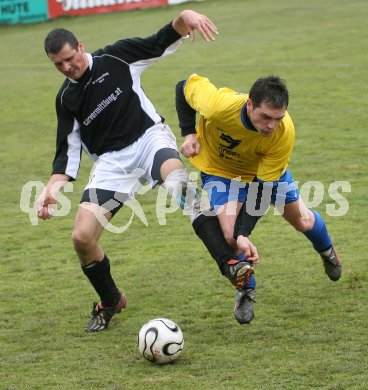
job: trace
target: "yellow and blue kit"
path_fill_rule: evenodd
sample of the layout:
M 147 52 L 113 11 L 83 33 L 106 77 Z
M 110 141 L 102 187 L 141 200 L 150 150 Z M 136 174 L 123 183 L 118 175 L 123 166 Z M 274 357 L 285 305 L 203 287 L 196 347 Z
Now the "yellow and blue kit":
M 288 167 L 295 140 L 295 131 L 293 122 L 287 111 L 273 133 L 266 137 L 261 135 L 253 125 L 247 114 L 247 105 L 248 95 L 240 93 L 228 88 L 218 88 L 207 78 L 193 73 L 188 79 L 177 84 L 176 97 L 176 106 L 182 135 L 196 134 L 200 145 L 199 154 L 189 159 L 191 163 L 201 171 L 202 185 L 209 195 L 211 205 L 216 211 L 221 205 L 234 200 L 246 202 L 250 183 L 255 181 L 260 182 L 262 186 L 271 185 L 273 190 L 270 201 L 276 203 L 281 184 L 285 185 L 281 190 L 284 204 L 290 203 L 299 199 L 299 193 Z M 317 251 L 321 252 L 332 246 L 323 218 L 314 210 L 315 222 L 312 230 L 303 233 L 310 240 Z M 234 231 L 234 237 L 240 234 L 248 237 L 260 216 L 250 215 L 246 210 L 244 202 L 237 219 Z M 197 127 L 195 119 L 198 112 L 199 120 Z
M 199 120 L 196 132 L 201 149 L 198 155 L 190 159 L 191 163 L 201 171 L 207 174 L 232 179 L 236 178 L 243 182 L 252 182 L 256 177 L 264 182 L 277 181 L 286 171 L 294 145 L 295 135 L 294 125 L 290 116 L 287 112 L 276 129 L 270 136 L 264 137 L 253 127 L 246 115 L 246 103 L 249 95 L 239 93 L 229 88 L 216 88 L 207 78 L 194 74 L 185 82 L 184 93 L 187 103 L 199 114 Z

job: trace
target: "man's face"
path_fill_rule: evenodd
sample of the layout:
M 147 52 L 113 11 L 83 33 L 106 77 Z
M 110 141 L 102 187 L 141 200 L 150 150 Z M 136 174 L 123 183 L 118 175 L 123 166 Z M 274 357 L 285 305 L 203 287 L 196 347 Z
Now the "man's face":
M 80 78 L 88 67 L 88 60 L 81 42 L 79 42 L 77 49 L 72 48 L 68 42 L 62 48 L 56 55 L 51 53 L 48 55 L 52 62 L 59 71 L 67 77 L 71 79 L 76 80 Z
M 251 99 L 248 99 L 247 104 L 247 113 L 252 123 L 259 133 L 263 136 L 268 136 L 272 134 L 275 130 L 280 122 L 284 117 L 286 112 L 286 108 L 276 109 L 267 104 L 263 102 L 258 107 L 254 108 Z

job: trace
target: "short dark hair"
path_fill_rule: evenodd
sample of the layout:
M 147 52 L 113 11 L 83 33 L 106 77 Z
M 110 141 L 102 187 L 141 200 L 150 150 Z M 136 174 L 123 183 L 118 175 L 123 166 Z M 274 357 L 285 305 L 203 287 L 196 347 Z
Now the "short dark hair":
M 62 28 L 56 28 L 49 32 L 45 39 L 44 43 L 44 47 L 46 54 L 58 54 L 64 46 L 68 42 L 73 49 L 78 49 L 78 41 L 74 34 L 70 31 Z
M 285 83 L 280 77 L 273 75 L 268 76 L 260 78 L 256 80 L 251 88 L 249 93 L 249 97 L 252 101 L 254 107 L 259 107 L 261 103 L 265 103 L 270 106 L 277 109 L 284 108 L 288 107 L 289 100 L 288 91 Z

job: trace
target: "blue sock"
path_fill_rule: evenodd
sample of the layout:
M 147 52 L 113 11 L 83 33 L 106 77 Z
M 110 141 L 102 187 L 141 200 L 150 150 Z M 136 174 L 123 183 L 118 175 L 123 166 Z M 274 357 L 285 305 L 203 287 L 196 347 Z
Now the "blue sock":
M 332 246 L 332 241 L 327 231 L 325 223 L 319 213 L 311 209 L 315 217 L 315 221 L 314 225 L 312 229 L 308 231 L 303 233 L 311 242 L 314 248 L 318 252 L 322 252 L 328 249 Z
M 255 275 L 251 275 L 249 279 L 250 283 L 250 284 L 246 286 L 246 288 L 253 289 L 257 288 L 256 287 L 256 282 L 254 276 Z M 244 254 L 245 253 L 240 253 L 237 257 L 236 255 L 236 260 L 240 260 L 245 262 L 249 264 L 250 264 L 247 260 Z

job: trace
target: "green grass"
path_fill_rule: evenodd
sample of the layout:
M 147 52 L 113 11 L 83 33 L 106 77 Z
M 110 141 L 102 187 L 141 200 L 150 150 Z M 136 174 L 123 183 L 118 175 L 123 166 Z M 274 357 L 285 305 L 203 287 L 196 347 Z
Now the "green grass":
M 338 0 L 286 1 L 210 0 L 203 2 L 143 11 L 61 19 L 45 23 L 0 28 L 0 66 L 1 196 L 0 325 L 0 388 L 9 390 L 42 389 L 244 389 L 365 389 L 367 385 L 367 317 L 368 307 L 366 250 L 367 214 L 366 210 L 367 158 L 368 89 L 366 39 L 366 19 L 368 3 L 362 0 Z M 149 223 L 147 228 L 136 218 L 124 234 L 104 233 L 102 243 L 110 258 L 115 279 L 128 296 L 127 311 L 114 318 L 108 331 L 91 335 L 83 333 L 94 294 L 81 271 L 69 239 L 77 205 L 91 166 L 86 157 L 72 193 L 67 194 L 73 205 L 70 215 L 33 225 L 19 206 L 22 187 L 30 180 L 46 182 L 50 172 L 55 142 L 54 97 L 63 79 L 48 62 L 43 50 L 43 39 L 50 29 L 61 25 L 76 32 L 90 51 L 123 37 L 150 35 L 187 6 L 204 13 L 217 23 L 220 35 L 214 44 L 186 42 L 174 55 L 147 71 L 142 77 L 145 90 L 175 132 L 179 135 L 174 104 L 174 84 L 192 72 L 205 74 L 219 86 L 228 86 L 246 92 L 254 80 L 261 75 L 277 73 L 287 81 L 291 97 L 289 110 L 296 125 L 297 139 L 291 165 L 294 178 L 302 184 L 312 180 L 321 182 L 325 190 L 323 201 L 316 208 L 324 217 L 336 245 L 344 260 L 343 278 L 335 284 L 324 275 L 320 260 L 304 237 L 271 212 L 262 219 L 251 237 L 263 257 L 256 270 L 258 289 L 255 319 L 250 326 L 238 326 L 232 315 L 234 290 L 220 274 L 201 243 L 194 234 L 187 219 L 178 212 L 168 215 L 166 226 L 159 226 L 155 214 L 156 190 L 139 198 Z M 143 360 L 137 352 L 137 332 L 147 320 L 159 316 L 169 317 L 180 325 L 185 335 L 185 350 L 175 364 L 155 366 Z M 337 180 L 350 182 L 351 193 L 343 193 L 350 206 L 345 216 L 333 217 L 326 213 L 326 204 L 337 204 L 328 194 L 328 185 Z M 131 214 L 126 210 L 118 214 L 114 223 L 123 225 Z

